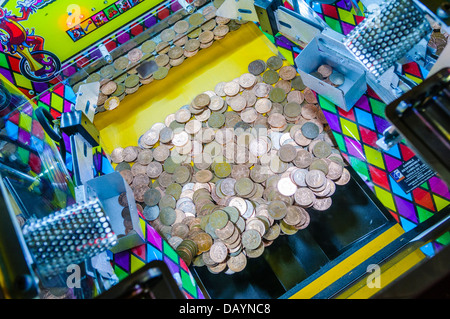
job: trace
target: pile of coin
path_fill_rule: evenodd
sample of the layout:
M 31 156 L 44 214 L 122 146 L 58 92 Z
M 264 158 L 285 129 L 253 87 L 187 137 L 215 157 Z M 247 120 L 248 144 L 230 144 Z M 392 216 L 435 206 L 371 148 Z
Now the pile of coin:
M 117 164 L 115 168 L 131 186 L 143 217 L 162 235 L 188 265 L 206 266 L 210 272 L 230 274 L 244 270 L 248 258 L 258 258 L 279 235 L 292 235 L 309 225 L 311 211 L 325 212 L 332 204 L 332 197 L 338 185 L 345 185 L 350 179 L 350 175 L 335 144 L 325 118 L 319 106 L 314 92 L 305 86 L 293 67 L 285 64 L 279 56 L 273 56 L 266 61 L 258 60 L 249 63 L 248 72 L 230 81 L 217 83 L 214 89 L 194 96 L 190 104 L 181 107 L 176 113 L 167 115 L 163 123 L 156 123 L 138 139 L 138 146 L 118 147 L 111 152 L 110 159 Z
M 324 64 L 319 66 L 317 70 L 310 74 L 314 76 L 320 80 L 321 80 L 333 86 L 334 87 L 338 87 L 344 84 L 345 80 L 345 76 L 340 72 L 332 68 L 329 64 Z
M 107 110 L 112 110 L 118 107 L 125 96 L 137 92 L 142 85 L 148 84 L 156 80 L 161 80 L 165 78 L 171 68 L 181 65 L 186 59 L 195 55 L 202 49 L 210 47 L 214 42 L 222 39 L 230 32 L 238 29 L 247 21 L 242 21 L 216 16 L 216 6 L 220 6 L 221 2 L 216 2 L 212 5 L 204 5 L 205 1 L 196 1 L 192 4 L 198 8 L 196 12 L 190 15 L 184 10 L 168 18 L 168 27 L 160 32 L 157 36 L 144 42 L 138 47 L 133 48 L 126 54 L 115 59 L 112 64 L 106 65 L 97 72 L 90 74 L 85 80 L 74 85 L 73 90 L 77 92 L 81 84 L 100 82 L 100 92 L 97 104 L 97 112 L 103 112 Z M 138 73 L 138 68 L 143 62 L 154 60 L 159 68 L 152 74 L 144 78 Z

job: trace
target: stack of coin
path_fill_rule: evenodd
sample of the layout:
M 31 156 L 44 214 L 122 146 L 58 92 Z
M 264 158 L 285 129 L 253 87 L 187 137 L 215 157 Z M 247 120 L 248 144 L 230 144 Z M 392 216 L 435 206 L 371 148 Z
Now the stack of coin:
M 337 186 L 349 182 L 350 175 L 337 148 L 316 99 L 315 93 L 305 86 L 291 65 L 284 65 L 283 60 L 276 56 L 265 61 L 259 60 L 250 63 L 248 72 L 230 81 L 220 82 L 212 90 L 193 95 L 192 101 L 173 114 L 167 115 L 163 123 L 155 123 L 138 140 L 138 146 L 118 147 L 111 152 L 111 159 L 133 191 L 141 214 L 173 247 L 187 265 L 205 266 L 213 273 L 231 274 L 245 269 L 247 258 L 258 258 L 279 235 L 293 235 L 309 225 L 311 211 L 326 211 L 332 204 L 332 198 Z M 266 71 L 272 71 L 269 77 L 263 77 Z
M 156 80 L 161 80 L 165 78 L 171 68 L 181 65 L 186 59 L 197 54 L 199 50 L 208 48 L 216 41 L 223 39 L 230 32 L 239 29 L 246 21 L 234 20 L 216 16 L 216 11 L 220 3 L 210 4 L 204 1 L 197 1 L 192 4 L 197 8 L 196 12 L 188 16 L 185 11 L 178 15 L 171 17 L 167 28 L 162 30 L 158 35 L 145 41 L 138 47 L 133 48 L 124 55 L 115 59 L 112 64 L 106 66 L 88 76 L 84 81 L 76 83 L 73 87 L 74 92 L 77 92 L 81 84 L 99 81 L 101 86 L 100 93 L 97 103 L 97 112 L 109 111 L 118 107 L 125 96 L 135 93 L 143 85 L 148 84 Z M 141 63 L 154 60 L 159 68 L 151 75 L 144 78 L 139 75 L 137 69 Z
M 324 64 L 319 66 L 317 70 L 310 74 L 321 80 L 333 86 L 334 87 L 338 87 L 342 85 L 345 81 L 345 76 L 340 72 L 334 69 L 329 65 L 328 64 Z

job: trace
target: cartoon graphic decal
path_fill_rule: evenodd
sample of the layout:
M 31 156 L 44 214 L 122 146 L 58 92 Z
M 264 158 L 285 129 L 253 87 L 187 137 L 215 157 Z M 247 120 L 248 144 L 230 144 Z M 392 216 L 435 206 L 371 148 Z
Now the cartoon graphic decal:
M 78 21 L 74 23 L 67 24 L 70 29 L 66 31 L 66 32 L 74 42 L 78 41 L 89 33 L 95 30 L 109 22 L 127 11 L 128 11 L 138 4 L 143 2 L 145 0 L 119 0 L 103 9 L 99 12 L 81 22 Z M 68 15 L 71 16 L 72 10 L 76 11 L 75 12 L 74 16 L 78 17 L 77 12 L 79 12 L 80 7 L 74 4 L 70 4 L 68 8 L 70 8 Z M 44 0 L 34 0 L 37 1 L 46 1 Z M 55 1 L 53 0 L 46 0 L 49 1 Z
M 114 4 L 104 10 L 109 20 L 111 20 L 120 14 L 117 9 L 117 8 Z
M 99 27 L 103 25 L 105 23 L 109 21 L 103 11 L 93 16 L 93 18 L 92 18 L 96 26 Z
M 67 32 L 72 39 L 72 40 L 76 41 L 85 35 L 85 33 L 83 29 L 80 25 L 78 25 L 73 28 L 67 31 Z
M 115 3 L 117 7 L 120 12 L 121 13 L 122 13 L 132 8 L 128 0 L 120 0 Z
M 30 80 L 37 82 L 45 82 L 49 81 L 57 76 L 61 68 L 61 64 L 58 58 L 54 53 L 44 50 L 44 38 L 34 34 L 34 27 L 30 30 L 23 27 L 19 22 L 28 20 L 31 14 L 35 13 L 38 9 L 35 5 L 35 0 L 25 0 L 23 1 L 17 1 L 17 8 L 20 10 L 21 16 L 14 15 L 12 12 L 5 8 L 0 8 L 0 41 L 3 47 L 3 51 L 12 55 L 17 55 L 21 57 L 20 66 L 21 74 Z

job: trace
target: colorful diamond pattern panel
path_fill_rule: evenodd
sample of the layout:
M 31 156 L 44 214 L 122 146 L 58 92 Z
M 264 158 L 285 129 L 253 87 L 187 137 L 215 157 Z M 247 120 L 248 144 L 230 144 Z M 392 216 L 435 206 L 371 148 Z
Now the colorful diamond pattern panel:
M 352 167 L 357 171 L 377 197 L 406 231 L 411 229 L 445 207 L 450 204 L 450 194 L 448 186 L 436 175 L 407 195 L 389 174 L 416 154 L 403 141 L 386 152 L 380 151 L 375 142 L 381 137 L 384 130 L 391 125 L 385 118 L 385 110 L 386 104 L 370 89 L 365 93 L 351 110 L 347 112 L 339 108 L 321 96 L 316 96 L 330 126 L 339 149 Z M 332 29 L 342 34 L 346 35 L 365 18 L 362 14 L 358 14 L 353 7 L 351 0 L 346 1 L 342 0 L 332 5 L 315 3 L 312 8 Z M 292 64 L 302 49 L 278 33 L 275 37 L 269 37 L 276 45 L 285 58 Z M 414 61 L 403 65 L 403 75 L 417 83 L 421 83 L 428 72 Z M 421 251 L 432 256 L 443 245 L 450 244 L 450 231 L 435 241 L 425 246 Z M 292 5 L 287 1 L 283 4 L 288 8 L 293 9 Z M 358 7 L 364 12 L 363 4 L 358 1 Z
M 161 260 L 165 262 L 187 298 L 194 299 L 203 299 L 204 297 L 192 275 L 185 263 L 160 235 L 140 216 L 140 223 L 146 239 L 146 244 L 112 255 L 112 265 L 115 272 L 119 279 L 122 279 L 153 260 Z M 37 104 L 49 110 L 55 118 L 59 117 L 62 112 L 69 112 L 76 101 L 76 97 L 71 88 L 62 84 L 58 84 L 40 96 L 40 98 Z M 100 146 L 93 149 L 95 175 L 98 176 L 110 173 L 114 171 L 112 166 Z M 70 140 L 68 136 L 64 136 L 65 145 L 67 150 L 66 163 L 69 173 L 73 174 L 72 169 L 72 160 L 70 146 Z
M 414 152 L 403 142 L 396 145 L 387 152 L 383 152 L 377 147 L 376 142 L 382 135 L 383 130 L 390 125 L 385 118 L 381 117 L 380 109 L 383 104 L 375 94 L 369 90 L 356 104 L 349 112 L 343 111 L 322 97 L 318 96 L 319 103 L 342 153 L 350 164 L 363 178 L 375 194 L 399 223 L 403 225 L 405 221 L 416 225 L 424 220 L 450 203 L 450 194 L 448 188 L 438 176 L 433 177 L 408 194 L 402 190 L 389 174 L 402 164 L 414 156 Z M 447 235 L 436 242 L 445 246 L 450 241 Z
M 145 244 L 115 254 L 111 254 L 111 264 L 120 281 L 143 266 L 154 260 L 161 260 L 165 262 L 178 285 L 187 299 L 203 299 L 205 298 L 201 290 L 189 269 L 185 263 L 168 243 L 162 239 L 155 229 L 148 224 L 140 214 L 140 224 L 146 240 Z
M 152 260 L 163 260 L 168 265 L 171 272 L 188 299 L 200 299 L 205 298 L 185 263 L 177 254 L 141 216 L 140 223 L 146 238 L 146 244 L 112 255 L 113 268 L 118 278 L 122 279 Z M 9 139 L 19 142 L 18 153 L 24 163 L 28 163 L 34 175 L 41 173 L 41 160 L 38 155 L 39 147 L 47 147 L 50 140 L 35 117 L 33 106 L 30 104 L 19 112 L 15 112 L 6 123 L 5 130 Z M 63 112 L 69 112 L 76 101 L 76 97 L 71 88 L 60 83 L 43 93 L 36 102 L 37 107 L 42 107 L 46 109 L 56 118 L 60 117 Z M 94 148 L 93 153 L 95 176 L 106 174 L 114 171 L 101 146 Z M 63 135 L 66 148 L 66 164 L 69 174 L 73 175 L 73 168 L 69 136 Z

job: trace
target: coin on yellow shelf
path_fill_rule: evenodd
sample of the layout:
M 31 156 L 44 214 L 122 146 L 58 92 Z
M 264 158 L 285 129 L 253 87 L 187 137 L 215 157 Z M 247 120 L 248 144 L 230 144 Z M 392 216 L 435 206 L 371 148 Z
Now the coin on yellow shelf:
M 118 107 L 120 103 L 120 101 L 118 97 L 112 96 L 105 101 L 104 105 L 105 109 L 109 111 L 114 109 Z

